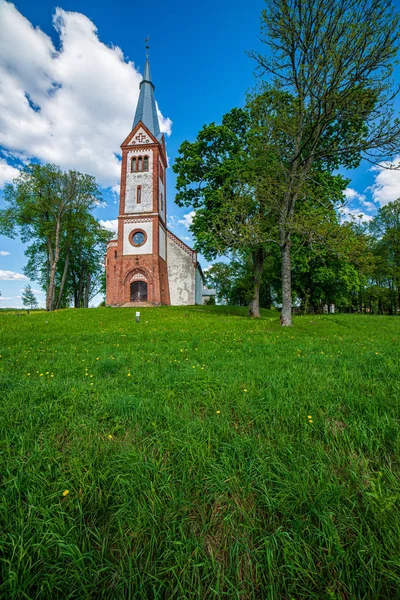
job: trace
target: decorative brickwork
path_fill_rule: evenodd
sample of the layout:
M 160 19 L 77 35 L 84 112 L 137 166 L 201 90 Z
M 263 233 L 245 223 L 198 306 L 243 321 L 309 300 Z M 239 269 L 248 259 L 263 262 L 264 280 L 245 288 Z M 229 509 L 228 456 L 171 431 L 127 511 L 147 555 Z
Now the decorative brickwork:
M 155 305 L 168 305 L 172 302 L 176 305 L 193 304 L 195 300 L 195 276 L 197 261 L 196 253 L 166 228 L 167 213 L 166 208 L 166 176 L 167 162 L 164 136 L 160 133 L 148 61 L 146 60 L 145 75 L 140 85 L 140 94 L 134 120 L 134 127 L 122 144 L 121 179 L 117 239 L 108 241 L 106 256 L 106 304 L 110 306 L 120 306 L 126 304 L 133 307 L 136 302 L 140 302 L 140 293 L 136 294 L 135 289 L 144 289 L 144 298 L 147 290 L 147 303 Z M 135 232 L 141 232 L 142 236 L 136 244 L 132 237 Z
M 160 179 L 158 174 L 160 162 L 165 170 L 167 165 L 164 143 L 156 140 L 141 122 L 139 123 L 122 144 L 120 207 L 118 222 L 118 240 L 113 240 L 107 244 L 106 267 L 106 304 L 113 306 L 120 305 L 130 302 L 130 284 L 135 280 L 145 281 L 148 285 L 148 302 L 157 305 L 170 303 L 167 262 L 165 248 L 162 252 L 165 258 L 160 257 L 159 238 L 160 225 L 165 232 L 165 211 L 159 215 Z M 131 162 L 132 156 L 149 156 L 149 171 L 131 173 Z M 130 243 L 132 233 L 137 230 L 145 230 L 146 242 L 141 246 L 136 247 Z M 135 191 L 139 181 L 142 188 L 142 202 L 138 205 L 135 200 Z

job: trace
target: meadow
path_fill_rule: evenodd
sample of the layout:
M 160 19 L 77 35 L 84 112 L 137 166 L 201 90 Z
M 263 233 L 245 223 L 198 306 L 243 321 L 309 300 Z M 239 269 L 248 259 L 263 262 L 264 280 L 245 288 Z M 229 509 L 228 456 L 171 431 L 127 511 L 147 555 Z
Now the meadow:
M 344 600 L 400 598 L 400 493 L 399 478 L 400 318 L 362 315 L 334 315 L 295 317 L 293 328 L 280 329 L 278 312 L 264 310 L 260 321 L 248 320 L 245 309 L 224 307 L 141 308 L 141 323 L 135 323 L 135 309 L 64 310 L 56 312 L 0 313 L 0 597 L 6 599 L 193 599 Z

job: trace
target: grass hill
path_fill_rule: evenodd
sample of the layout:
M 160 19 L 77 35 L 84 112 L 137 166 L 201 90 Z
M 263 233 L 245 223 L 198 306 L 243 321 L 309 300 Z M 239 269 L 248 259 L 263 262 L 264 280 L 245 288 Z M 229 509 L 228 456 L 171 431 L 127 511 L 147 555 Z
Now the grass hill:
M 65 310 L 53 313 L 0 313 L 0 425 L 1 429 L 0 560 L 0 597 L 10 599 L 190 599 L 399 599 L 400 579 L 399 459 L 400 441 L 399 318 L 353 315 L 333 315 L 295 318 L 295 328 L 281 329 L 277 312 L 264 311 L 261 321 L 248 320 L 244 309 L 223 307 L 141 309 L 141 323 L 136 323 L 134 309 Z

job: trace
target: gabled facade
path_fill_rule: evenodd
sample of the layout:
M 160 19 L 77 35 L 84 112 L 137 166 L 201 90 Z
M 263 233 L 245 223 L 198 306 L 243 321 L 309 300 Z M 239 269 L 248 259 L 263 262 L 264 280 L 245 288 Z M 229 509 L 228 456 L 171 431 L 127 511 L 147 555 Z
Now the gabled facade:
M 164 136 L 160 131 L 148 58 L 147 58 L 132 130 L 122 144 L 121 180 L 117 238 L 108 242 L 106 258 L 106 304 L 111 306 L 132 305 L 185 305 L 201 303 L 203 280 L 196 253 L 166 228 L 166 177 L 167 161 Z

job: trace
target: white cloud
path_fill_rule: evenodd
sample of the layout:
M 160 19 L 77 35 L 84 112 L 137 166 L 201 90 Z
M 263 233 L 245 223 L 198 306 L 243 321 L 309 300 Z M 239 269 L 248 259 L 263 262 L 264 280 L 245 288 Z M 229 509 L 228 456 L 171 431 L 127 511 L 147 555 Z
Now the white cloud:
M 341 221 L 343 222 L 347 221 L 348 222 L 357 221 L 366 222 L 370 222 L 373 218 L 373 216 L 365 214 L 364 212 L 358 209 L 351 209 L 347 207 L 343 207 L 345 208 L 340 209 Z
M 10 255 L 10 252 L 1 250 L 0 252 L 0 256 L 6 256 Z
M 350 205 L 354 202 L 354 203 L 358 203 L 367 211 L 374 212 L 378 209 L 377 205 L 373 202 L 367 200 L 365 194 L 360 193 L 352 188 L 347 188 L 344 190 L 344 194 Z M 367 188 L 368 190 L 371 188 Z
M 178 222 L 178 223 L 184 225 L 188 230 L 191 224 L 192 224 L 193 218 L 195 215 L 195 211 L 191 211 L 183 216 L 183 219 L 179 219 Z
M 393 161 L 384 163 L 380 166 L 373 167 L 371 170 L 377 172 L 375 179 L 375 183 L 369 188 L 372 192 L 373 200 L 381 206 L 384 206 L 400 197 L 400 170 L 396 170 L 400 165 L 400 156 L 396 156 Z
M 365 195 L 361 194 L 352 188 L 346 188 L 343 193 L 347 200 L 351 201 L 355 200 L 364 201 L 365 199 Z
M 0 0 L 0 144 L 13 156 L 38 159 L 58 164 L 64 169 L 74 169 L 93 174 L 104 187 L 117 185 L 120 173 L 120 163 L 116 155 L 122 142 L 129 132 L 138 96 L 141 77 L 132 61 L 127 62 L 120 47 L 109 47 L 99 40 L 95 24 L 83 14 L 56 9 L 53 20 L 60 42 L 57 51 L 48 35 L 33 26 L 11 3 Z M 160 114 L 160 129 L 169 135 L 171 128 L 171 121 Z M 15 175 L 14 167 L 3 167 L 0 172 L 7 180 Z
M 17 280 L 26 280 L 28 279 L 25 275 L 11 271 L 5 270 L 0 270 L 0 280 L 8 281 Z
M 8 297 L 0 296 L 0 301 L 7 301 L 12 299 L 12 297 Z M 18 296 L 17 298 L 19 298 Z
M 6 183 L 10 183 L 14 178 L 18 176 L 20 170 L 8 164 L 4 159 L 0 158 L 0 188 L 2 188 Z M 0 89 L 0 96 L 1 94 L 1 87 Z M 0 120 L 1 122 L 1 115 Z
M 190 241 L 188 242 L 192 241 L 192 238 L 188 236 L 184 236 L 181 238 L 185 241 Z
M 116 234 L 118 233 L 118 222 L 117 218 L 112 220 L 99 220 L 100 225 L 106 229 L 111 231 Z
M 169 215 L 167 221 L 167 227 L 171 229 L 176 228 L 179 222 L 178 219 L 178 217 L 174 215 Z

